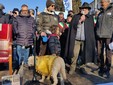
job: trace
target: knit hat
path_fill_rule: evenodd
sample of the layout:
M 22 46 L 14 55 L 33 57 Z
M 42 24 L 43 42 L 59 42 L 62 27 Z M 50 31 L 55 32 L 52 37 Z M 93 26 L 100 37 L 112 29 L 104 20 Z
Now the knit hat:
M 5 9 L 4 5 L 0 3 L 0 9 Z
M 54 0 L 47 0 L 46 2 L 46 6 L 47 8 L 51 6 L 51 5 L 56 3 L 55 2 Z
M 18 8 L 14 8 L 13 10 L 13 14 L 16 10 L 17 11 L 19 12 L 19 9 Z

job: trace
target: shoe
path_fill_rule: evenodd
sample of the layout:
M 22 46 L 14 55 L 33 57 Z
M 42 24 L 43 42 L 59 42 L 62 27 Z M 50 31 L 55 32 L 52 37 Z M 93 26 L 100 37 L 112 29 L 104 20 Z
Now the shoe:
M 104 73 L 99 71 L 98 74 L 99 76 L 103 77 Z
M 81 68 L 79 69 L 81 73 L 87 75 L 88 74 L 85 69 L 86 68 Z
M 108 71 L 106 71 L 105 74 L 106 75 L 105 78 L 110 78 L 110 72 Z

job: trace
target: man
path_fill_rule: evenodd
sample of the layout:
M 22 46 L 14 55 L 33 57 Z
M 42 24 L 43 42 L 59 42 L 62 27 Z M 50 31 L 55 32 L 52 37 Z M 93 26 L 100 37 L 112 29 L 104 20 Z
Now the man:
M 88 3 L 84 2 L 82 6 L 80 8 L 80 13 L 77 14 L 73 16 L 73 17 L 70 27 L 70 34 L 67 35 L 69 35 L 67 41 L 70 41 L 67 43 L 70 43 L 68 47 L 69 47 L 68 49 L 66 45 L 66 50 L 67 52 L 65 52 L 69 54 L 66 54 L 68 59 L 67 61 L 68 63 L 70 59 L 71 61 L 71 62 L 69 74 L 74 74 L 76 67 L 77 60 L 80 52 L 81 50 L 81 54 L 83 61 L 82 63 L 84 64 L 88 63 L 93 62 L 94 58 L 95 50 L 95 44 L 94 29 L 94 25 L 93 16 L 89 15 L 89 10 L 92 8 L 90 8 Z M 68 50 L 69 48 L 69 51 L 67 51 Z
M 109 46 L 111 39 L 113 31 L 113 5 L 111 4 L 110 3 L 111 0 L 101 0 L 101 5 L 102 9 L 99 14 L 97 20 L 97 25 L 96 23 L 97 32 L 96 30 L 97 35 L 98 49 L 98 54 L 100 63 L 99 74 L 100 76 L 104 76 L 102 75 L 106 74 L 106 77 L 109 78 L 110 76 L 111 59 L 111 49 L 110 51 Z M 104 47 L 106 49 L 105 51 L 106 55 L 106 59 L 104 59 L 104 54 L 103 56 L 104 51 Z
M 17 52 L 16 47 L 16 35 L 14 34 L 14 30 L 13 33 L 13 37 L 12 35 L 13 41 L 13 52 L 12 50 L 13 54 L 13 68 L 14 70 L 18 69 L 19 66 L 18 63 L 19 62 L 18 59 L 17 53 L 16 50 Z M 13 24 L 13 20 L 19 15 L 19 9 L 18 8 L 14 8 L 12 12 L 11 19 L 10 20 L 10 24 Z
M 37 28 L 38 32 L 40 35 L 41 36 L 46 36 L 50 34 L 51 34 L 51 30 L 50 32 L 51 26 L 56 25 L 58 25 L 58 20 L 56 14 L 54 13 L 55 7 L 55 2 L 52 0 L 47 0 L 46 5 L 46 10 L 45 8 L 44 12 L 40 13 L 38 18 L 39 18 L 37 21 L 37 26 L 38 24 Z M 47 43 L 43 43 L 41 40 L 40 50 L 39 55 L 45 55 L 46 51 L 46 47 Z
M 0 4 L 0 23 L 4 24 L 9 23 L 10 17 L 7 13 L 5 16 L 5 13 L 3 11 L 5 8 L 3 4 Z
M 21 11 L 19 16 L 16 17 L 13 23 L 14 28 L 14 32 L 16 36 L 16 40 L 17 48 L 16 48 L 17 50 L 17 54 L 19 58 L 19 66 L 22 62 L 23 60 L 26 67 L 27 65 L 27 64 L 29 53 L 30 46 L 33 45 L 33 37 L 34 33 L 35 23 L 33 22 L 35 22 L 33 17 L 31 17 L 28 11 L 28 6 L 24 4 L 21 6 Z

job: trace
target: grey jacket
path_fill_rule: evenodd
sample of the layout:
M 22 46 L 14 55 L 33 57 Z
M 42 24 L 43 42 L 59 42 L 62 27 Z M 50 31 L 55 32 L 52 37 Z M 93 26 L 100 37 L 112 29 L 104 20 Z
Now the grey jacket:
M 33 44 L 33 37 L 35 29 L 35 22 L 33 17 L 29 16 L 24 16 L 20 15 L 18 16 L 14 19 L 13 24 L 14 33 L 16 36 L 16 44 L 24 46 L 29 46 Z
M 58 19 L 55 13 L 53 12 L 48 12 L 46 8 L 44 11 L 44 12 L 41 13 L 38 17 L 37 23 L 37 27 L 38 33 L 45 32 L 50 29 L 51 26 L 54 25 L 58 25 Z
M 106 10 L 103 10 L 102 8 L 102 10 L 99 14 L 97 19 L 96 30 L 97 36 L 100 38 L 111 38 L 112 37 L 113 29 L 113 4 L 110 4 Z

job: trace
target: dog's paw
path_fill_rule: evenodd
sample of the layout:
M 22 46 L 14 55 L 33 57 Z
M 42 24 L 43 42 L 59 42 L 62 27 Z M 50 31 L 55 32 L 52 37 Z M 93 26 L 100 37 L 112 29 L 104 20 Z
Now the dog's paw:
M 42 83 L 45 81 L 41 79 L 41 80 L 38 81 Z

